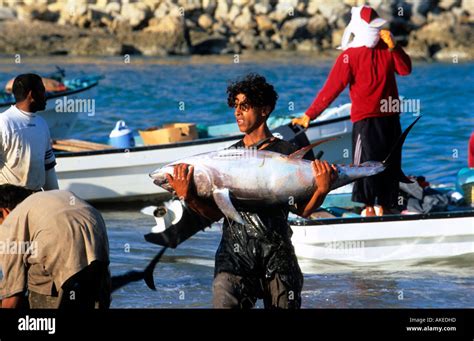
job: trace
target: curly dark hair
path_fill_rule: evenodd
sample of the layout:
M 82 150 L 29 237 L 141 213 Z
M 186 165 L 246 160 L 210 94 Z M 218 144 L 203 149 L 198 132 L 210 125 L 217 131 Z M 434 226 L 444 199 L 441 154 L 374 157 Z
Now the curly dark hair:
M 25 188 L 7 184 L 8 185 L 0 185 L 0 208 L 6 208 L 12 210 L 30 195 L 34 193 L 34 191 Z
M 228 85 L 227 90 L 228 97 L 227 102 L 229 107 L 235 107 L 235 102 L 237 95 L 242 94 L 246 96 L 248 104 L 252 107 L 259 108 L 268 106 L 270 109 L 269 115 L 274 110 L 278 96 L 273 86 L 267 82 L 263 76 L 255 73 L 250 73 L 244 77 Z

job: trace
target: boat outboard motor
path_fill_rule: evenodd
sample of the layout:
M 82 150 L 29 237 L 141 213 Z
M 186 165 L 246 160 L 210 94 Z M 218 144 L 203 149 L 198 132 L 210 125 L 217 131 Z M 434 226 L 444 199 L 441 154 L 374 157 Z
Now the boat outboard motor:
M 174 248 L 198 232 L 210 226 L 213 222 L 201 216 L 188 207 L 179 200 L 171 200 L 158 207 L 152 206 L 144 208 L 141 212 L 155 217 L 156 225 L 152 228 L 151 233 L 145 235 L 145 240 L 151 243 L 167 247 Z

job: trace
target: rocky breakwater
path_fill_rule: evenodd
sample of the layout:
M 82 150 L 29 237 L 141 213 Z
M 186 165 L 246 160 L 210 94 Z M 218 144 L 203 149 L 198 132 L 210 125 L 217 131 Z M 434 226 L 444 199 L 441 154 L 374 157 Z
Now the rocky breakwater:
M 474 0 L 297 0 L 147 0 L 141 1 L 121 0 L 26 0 L 19 6 L 16 1 L 0 0 L 0 53 L 9 54 L 50 55 L 55 54 L 82 55 L 111 55 L 138 54 L 150 56 L 238 53 L 247 50 L 269 50 L 310 51 L 317 56 L 319 52 L 332 51 L 340 44 L 341 36 L 350 18 L 350 8 L 365 3 L 375 8 L 381 16 L 389 21 L 389 29 L 413 57 L 441 59 L 474 59 Z

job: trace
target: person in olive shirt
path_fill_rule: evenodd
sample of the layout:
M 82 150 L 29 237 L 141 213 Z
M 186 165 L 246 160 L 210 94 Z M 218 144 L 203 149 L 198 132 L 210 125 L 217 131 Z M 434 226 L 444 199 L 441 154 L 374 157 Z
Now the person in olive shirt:
M 0 243 L 7 246 L 18 242 L 18 247 L 3 248 L 0 260 L 3 276 L 0 286 L 0 296 L 3 308 L 16 308 L 21 307 L 27 290 L 30 308 L 108 308 L 110 303 L 109 245 L 105 223 L 100 213 L 94 208 L 70 192 L 57 190 L 33 193 L 25 188 L 9 185 L 0 185 Z
M 336 177 L 335 168 L 327 163 L 316 160 L 312 165 L 317 185 L 317 189 L 309 202 L 293 205 L 246 207 L 234 203 L 238 211 L 246 222 L 246 226 L 224 219 L 223 234 L 215 259 L 215 276 L 213 284 L 213 307 L 218 308 L 252 308 L 258 299 L 263 299 L 265 308 L 299 308 L 301 304 L 301 292 L 303 285 L 303 276 L 299 267 L 291 240 L 292 233 L 287 220 L 290 209 L 301 216 L 307 217 L 322 203 Z M 251 74 L 230 85 L 227 90 L 229 106 L 235 108 L 235 116 L 239 130 L 245 134 L 244 138 L 230 148 L 250 148 L 263 149 L 289 155 L 298 149 L 295 145 L 272 136 L 266 122 L 274 108 L 278 97 L 272 85 L 268 84 L 263 76 Z M 168 176 L 168 180 L 178 196 L 184 199 L 190 208 L 212 221 L 216 221 L 224 217 L 213 201 L 198 197 L 192 181 L 193 167 L 184 163 L 175 167 L 173 176 Z M 242 175 L 245 176 L 245 159 L 242 159 Z

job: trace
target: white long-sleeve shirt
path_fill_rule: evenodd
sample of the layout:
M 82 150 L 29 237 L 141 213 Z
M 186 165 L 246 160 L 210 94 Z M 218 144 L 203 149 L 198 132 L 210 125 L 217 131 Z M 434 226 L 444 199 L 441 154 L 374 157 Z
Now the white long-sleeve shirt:
M 47 173 L 54 172 L 54 167 L 56 164 L 55 157 L 51 145 L 49 128 L 45 120 L 41 117 L 33 113 L 29 113 L 19 110 L 16 106 L 12 105 L 9 109 L 0 114 L 0 184 L 10 184 L 34 190 L 39 190 L 45 186 Z

